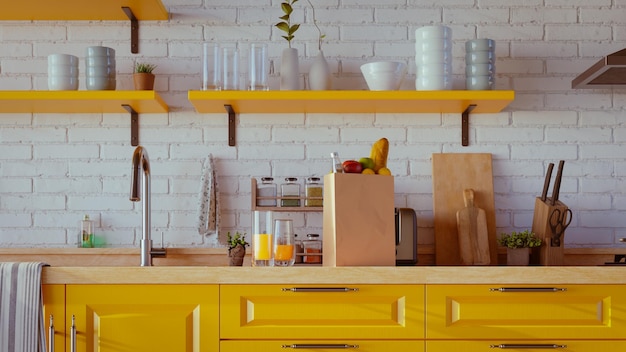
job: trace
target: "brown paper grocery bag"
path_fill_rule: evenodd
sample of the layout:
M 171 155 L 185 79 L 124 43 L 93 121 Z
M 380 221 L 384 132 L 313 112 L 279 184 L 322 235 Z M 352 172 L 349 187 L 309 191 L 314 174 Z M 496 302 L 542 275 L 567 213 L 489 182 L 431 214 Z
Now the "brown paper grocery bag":
M 395 254 L 394 180 L 392 176 L 338 173 L 325 175 L 324 180 L 323 221 L 323 266 L 395 266 L 396 261 Z

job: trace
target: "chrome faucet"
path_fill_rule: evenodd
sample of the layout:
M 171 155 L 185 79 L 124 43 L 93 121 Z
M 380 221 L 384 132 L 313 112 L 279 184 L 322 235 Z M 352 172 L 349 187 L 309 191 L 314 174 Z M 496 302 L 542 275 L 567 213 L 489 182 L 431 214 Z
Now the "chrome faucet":
M 150 172 L 150 165 L 147 150 L 139 145 L 134 152 L 132 160 L 131 187 L 130 201 L 135 202 L 142 200 L 142 210 L 143 214 L 142 229 L 142 238 L 140 242 L 140 266 L 152 266 L 152 257 L 166 257 L 166 251 L 164 248 L 156 249 L 152 249 L 151 228 L 151 212 L 150 201 L 151 197 Z M 139 183 L 141 170 L 143 170 L 142 191 L 139 190 Z

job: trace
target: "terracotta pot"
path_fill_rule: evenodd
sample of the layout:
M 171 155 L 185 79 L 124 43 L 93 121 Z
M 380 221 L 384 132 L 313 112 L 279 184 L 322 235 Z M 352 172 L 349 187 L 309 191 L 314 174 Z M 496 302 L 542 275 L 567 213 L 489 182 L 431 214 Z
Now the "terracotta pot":
M 507 265 L 512 266 L 528 266 L 530 257 L 530 248 L 507 248 Z
M 229 248 L 229 265 L 232 266 L 242 266 L 243 264 L 244 259 L 246 250 L 244 246 L 240 244 L 239 244 L 232 248 Z
M 133 78 L 135 90 L 153 90 L 154 88 L 155 75 L 151 73 L 134 73 Z

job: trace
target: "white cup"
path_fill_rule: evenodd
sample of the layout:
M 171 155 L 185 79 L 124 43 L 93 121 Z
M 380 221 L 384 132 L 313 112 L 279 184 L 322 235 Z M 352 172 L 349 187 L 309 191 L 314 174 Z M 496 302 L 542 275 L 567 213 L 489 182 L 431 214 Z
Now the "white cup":
M 432 75 L 428 76 L 422 76 L 416 78 L 416 90 L 422 91 L 425 90 L 448 90 L 452 89 L 452 79 L 449 75 L 445 75 L 439 76 Z
M 59 76 L 78 76 L 79 74 L 79 70 L 78 66 L 70 65 L 48 65 L 48 75 Z
M 85 75 L 88 76 L 107 76 L 111 77 L 111 76 L 115 77 L 116 71 L 115 66 L 111 67 L 112 66 L 87 66 L 85 71 Z
M 487 63 L 485 64 L 466 64 L 466 75 L 469 76 L 480 76 L 493 75 L 495 72 L 495 64 L 491 64 Z
M 114 57 L 115 55 L 115 50 L 111 48 L 102 46 L 93 46 L 91 47 L 87 47 L 86 50 L 86 57 L 92 57 L 103 56 Z
M 115 67 L 116 63 L 115 58 L 101 56 L 103 57 L 87 57 L 84 59 L 86 67 L 91 66 L 108 66 Z
M 435 26 L 426 26 L 416 29 L 415 34 L 416 39 L 424 39 L 443 38 L 447 38 L 451 39 L 452 35 L 452 30 L 446 26 L 439 25 Z
M 452 64 L 423 64 L 421 65 L 417 65 L 417 69 L 416 74 L 419 76 L 435 76 L 452 75 Z
M 465 59 L 466 63 L 471 64 L 478 64 L 491 63 L 491 64 L 495 63 L 495 53 L 492 51 L 471 51 L 466 53 Z
M 495 83 L 495 78 L 490 75 L 482 76 L 466 76 L 466 90 L 492 90 Z
M 78 66 L 79 62 L 79 60 L 77 56 L 66 54 L 52 54 L 48 55 L 48 64 L 51 65 L 67 65 Z
M 473 51 L 494 51 L 495 49 L 495 41 L 491 39 L 476 39 L 472 40 L 466 41 L 465 45 L 466 49 L 466 52 Z
M 416 41 L 415 45 L 416 53 L 423 53 L 437 51 L 452 51 L 452 44 L 450 40 L 437 38 L 435 39 L 428 39 Z
M 105 76 L 86 76 L 86 86 L 87 90 L 115 90 L 116 86 L 116 81 L 115 77 Z
M 452 55 L 450 51 L 430 51 L 417 53 L 416 54 L 415 60 L 417 65 L 424 64 L 445 64 L 443 63 L 452 64 Z
M 79 85 L 79 79 L 77 76 L 55 75 L 48 75 L 48 89 L 52 91 L 67 90 L 77 90 Z

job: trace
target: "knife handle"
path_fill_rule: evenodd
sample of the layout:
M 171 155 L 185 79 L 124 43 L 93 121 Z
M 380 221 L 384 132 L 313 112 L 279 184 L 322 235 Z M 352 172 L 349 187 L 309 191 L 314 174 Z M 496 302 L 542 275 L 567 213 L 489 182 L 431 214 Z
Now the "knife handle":
M 564 164 L 564 160 L 560 160 L 558 168 L 554 186 L 552 195 L 551 204 L 551 205 L 555 205 L 559 198 L 559 195 L 561 182 L 563 171 Z
M 541 200 L 545 202 L 547 198 L 547 195 L 551 178 L 551 175 L 553 171 L 554 165 L 554 163 L 550 163 L 547 170 L 546 174 L 543 188 L 541 198 Z

